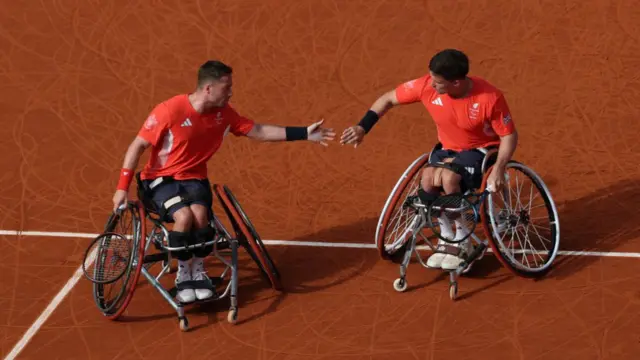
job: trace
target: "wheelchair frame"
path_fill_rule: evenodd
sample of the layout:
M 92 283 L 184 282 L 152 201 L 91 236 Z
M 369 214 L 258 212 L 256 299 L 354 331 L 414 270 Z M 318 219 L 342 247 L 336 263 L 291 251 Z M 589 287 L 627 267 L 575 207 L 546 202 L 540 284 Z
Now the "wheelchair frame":
M 415 177 L 420 175 L 417 173 L 426 167 L 435 151 L 442 149 L 442 144 L 438 143 L 434 146 L 429 154 L 424 154 L 417 158 L 405 171 L 396 183 L 385 204 L 381 213 L 376 230 L 376 244 L 383 259 L 397 259 L 401 254 L 400 277 L 393 282 L 394 289 L 399 292 L 405 291 L 407 287 L 406 276 L 409 263 L 414 252 L 420 264 L 425 268 L 429 268 L 418 252 L 418 237 L 422 238 L 433 254 L 437 251 L 437 247 L 422 233 L 423 229 L 428 228 L 427 207 L 419 201 L 410 202 L 409 200 L 418 196 L 408 196 L 408 200 L 402 201 L 397 190 L 403 191 Z M 499 229 L 487 227 L 486 223 L 487 211 L 485 203 L 492 200 L 490 196 L 473 205 L 475 212 L 480 215 L 481 220 L 487 239 L 482 239 L 474 233 L 470 233 L 470 239 L 475 246 L 473 250 L 456 270 L 449 270 L 449 295 L 452 300 L 456 300 L 458 295 L 458 278 L 469 271 L 473 263 L 483 257 L 489 245 L 493 252 L 498 254 L 499 261 L 517 275 L 526 276 L 536 276 L 545 274 L 557 254 L 559 243 L 559 223 L 557 223 L 557 210 L 548 190 L 542 181 L 533 171 L 512 160 L 509 165 L 517 168 L 521 167 L 528 170 L 530 174 L 539 184 L 546 196 L 547 206 L 551 208 L 553 215 L 551 223 L 558 231 L 556 242 L 547 266 L 540 272 L 533 274 L 518 268 L 511 259 L 506 259 L 496 244 L 494 234 Z M 393 209 L 388 208 L 393 204 L 397 205 L 400 200 L 402 202 L 401 206 L 407 206 L 413 210 L 414 214 L 410 223 L 402 234 L 389 247 L 393 252 L 389 254 L 383 237 L 387 229 Z M 485 154 L 481 167 L 483 180 L 480 189 L 485 188 L 487 176 L 497 157 L 498 148 L 481 148 L 477 149 Z M 467 189 L 464 195 L 470 195 L 479 189 Z M 506 186 L 503 192 L 507 191 Z
M 243 245 L 274 289 L 281 290 L 279 274 L 261 241 L 255 229 L 231 192 L 226 186 L 213 185 L 213 189 L 230 219 L 236 233 L 235 237 L 228 231 L 213 211 L 213 206 L 209 210 L 209 225 L 214 231 L 214 238 L 204 243 L 189 245 L 182 247 L 169 247 L 169 232 L 165 224 L 172 221 L 162 221 L 155 208 L 151 208 L 142 188 L 138 173 L 136 177 L 138 181 L 138 200 L 129 202 L 110 217 L 104 233 L 112 232 L 116 225 L 113 221 L 125 211 L 131 212 L 133 219 L 133 232 L 132 237 L 134 250 L 129 267 L 123 276 L 125 283 L 116 298 L 107 308 L 99 294 L 104 284 L 93 283 L 93 293 L 96 303 L 105 316 L 111 320 L 116 320 L 124 313 L 133 296 L 140 274 L 152 285 L 177 313 L 180 329 L 186 332 L 189 328 L 188 319 L 185 314 L 185 306 L 216 301 L 230 297 L 230 306 L 227 317 L 229 323 L 236 324 L 238 316 L 238 246 Z M 214 295 L 207 300 L 197 300 L 191 303 L 183 304 L 177 301 L 171 291 L 164 288 L 160 282 L 161 277 L 171 271 L 171 251 L 188 250 L 213 245 L 211 256 L 217 258 L 225 267 L 220 275 L 209 279 Z M 155 277 L 149 270 L 149 266 L 162 261 L 161 269 Z M 151 243 L 160 252 L 148 254 Z M 223 291 L 218 292 L 217 285 L 222 284 L 227 281 Z M 150 221 L 152 229 L 147 233 L 146 220 Z M 226 259 L 222 253 L 226 250 L 231 250 Z M 265 261 L 270 269 L 265 269 Z M 260 244 L 255 246 L 249 241 Z

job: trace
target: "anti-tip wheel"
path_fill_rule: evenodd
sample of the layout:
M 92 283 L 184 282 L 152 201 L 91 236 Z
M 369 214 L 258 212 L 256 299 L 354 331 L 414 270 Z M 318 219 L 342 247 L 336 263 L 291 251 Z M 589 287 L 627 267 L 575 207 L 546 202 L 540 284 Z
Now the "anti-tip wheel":
M 393 282 L 393 286 L 395 290 L 399 292 L 403 292 L 407 289 L 407 285 L 408 285 L 406 280 L 402 278 L 398 278 Z
M 455 301 L 457 299 L 458 291 L 458 284 L 456 283 L 452 283 L 450 286 L 449 291 L 450 299 Z
M 179 324 L 180 330 L 184 332 L 188 331 L 189 327 L 188 321 L 186 317 L 184 317 L 179 319 Z
M 227 319 L 229 323 L 234 324 L 236 324 L 238 319 L 238 310 L 234 308 L 235 309 L 231 309 L 228 313 Z

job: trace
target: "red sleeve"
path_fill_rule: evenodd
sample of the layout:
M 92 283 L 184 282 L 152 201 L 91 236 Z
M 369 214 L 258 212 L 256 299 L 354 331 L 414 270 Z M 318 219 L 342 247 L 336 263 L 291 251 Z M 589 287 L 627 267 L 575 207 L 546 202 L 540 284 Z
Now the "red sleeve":
M 496 134 L 500 136 L 505 136 L 510 134 L 515 131 L 515 126 L 511 117 L 511 113 L 505 98 L 504 99 L 504 95 L 500 94 L 495 102 L 491 111 L 491 125 Z
M 424 91 L 425 86 L 427 85 L 430 78 L 428 75 L 423 77 L 416 79 L 408 81 L 396 87 L 395 91 L 397 99 L 400 104 L 407 104 L 416 102 L 420 101 Z
M 230 131 L 236 136 L 245 136 L 253 129 L 255 122 L 252 120 L 242 116 L 232 108 L 229 106 L 230 113 L 232 114 L 230 121 Z
M 164 104 L 158 104 L 152 111 L 139 131 L 137 135 L 150 143 L 155 147 L 160 139 L 162 138 L 169 124 L 169 115 L 168 110 Z

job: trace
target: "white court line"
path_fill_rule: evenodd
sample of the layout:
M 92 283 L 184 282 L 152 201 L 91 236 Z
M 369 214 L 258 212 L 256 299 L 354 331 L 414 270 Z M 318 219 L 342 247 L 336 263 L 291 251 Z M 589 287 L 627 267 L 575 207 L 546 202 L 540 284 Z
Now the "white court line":
M 12 360 L 16 358 L 42 326 L 50 316 L 62 302 L 66 296 L 70 293 L 73 288 L 84 274 L 83 273 L 82 266 L 79 266 L 71 277 L 56 295 L 40 315 L 29 328 L 22 337 L 16 344 L 11 351 L 5 358 L 5 360 Z M 87 265 L 93 262 L 95 259 L 98 247 L 96 247 L 89 255 L 85 263 Z
M 4 360 L 14 360 L 16 357 L 24 348 L 49 317 L 71 291 L 83 275 L 82 267 L 78 267 L 76 271 L 23 336 Z M 342 248 L 375 249 L 376 244 L 352 243 L 336 243 L 330 242 L 308 241 L 268 240 L 262 240 L 266 245 L 293 246 L 323 247 Z M 0 235 L 15 236 L 33 236 L 50 237 L 73 238 L 95 238 L 100 234 L 68 232 L 32 231 L 0 230 Z M 586 251 L 559 251 L 557 255 L 573 256 L 611 257 L 618 258 L 640 258 L 640 253 L 630 252 L 608 252 Z M 95 256 L 96 248 L 91 254 L 87 261 L 92 262 Z M 425 246 L 421 246 L 417 249 L 429 249 Z M 492 249 L 487 249 L 490 253 Z
M 263 240 L 264 243 L 268 245 L 295 246 L 322 247 L 343 248 L 372 249 L 376 249 L 376 244 L 356 243 L 338 243 L 332 242 L 310 241 L 274 240 Z M 19 236 L 33 236 L 52 237 L 75 238 L 95 238 L 100 234 L 94 233 L 59 232 L 41 231 L 28 231 L 6 230 L 0 230 L 0 235 Z M 560 250 L 557 255 L 564 256 L 582 256 L 603 257 L 640 258 L 640 253 L 636 252 L 610 252 L 588 251 L 582 251 Z M 427 250 L 428 246 L 417 246 L 418 250 Z M 490 248 L 486 251 L 491 252 Z

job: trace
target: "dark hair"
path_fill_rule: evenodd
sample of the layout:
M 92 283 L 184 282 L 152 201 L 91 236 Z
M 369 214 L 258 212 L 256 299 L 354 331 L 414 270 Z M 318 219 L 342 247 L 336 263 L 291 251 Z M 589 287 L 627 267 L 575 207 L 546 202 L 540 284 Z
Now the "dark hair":
M 208 82 L 214 80 L 218 80 L 224 76 L 231 75 L 232 73 L 232 68 L 229 66 L 219 61 L 215 60 L 209 60 L 200 66 L 198 73 L 197 86 L 199 87 Z
M 467 56 L 461 51 L 453 49 L 446 49 L 439 52 L 432 57 L 429 64 L 430 71 L 439 76 L 440 76 L 449 81 L 465 79 L 469 71 L 469 61 Z

